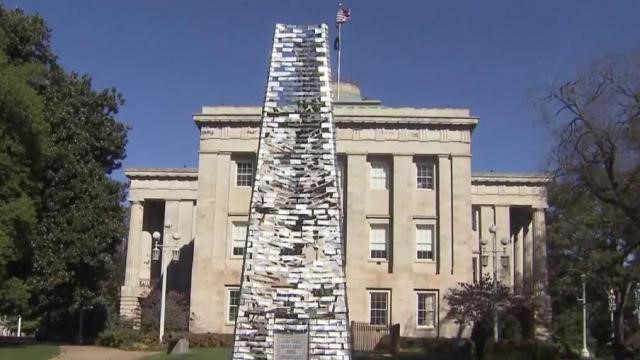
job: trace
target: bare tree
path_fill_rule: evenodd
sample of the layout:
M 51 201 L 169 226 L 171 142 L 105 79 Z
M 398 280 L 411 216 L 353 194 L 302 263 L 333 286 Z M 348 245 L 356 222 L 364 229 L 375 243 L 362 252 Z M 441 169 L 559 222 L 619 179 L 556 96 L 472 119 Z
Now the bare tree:
M 555 115 L 546 123 L 556 136 L 553 158 L 557 176 L 573 184 L 575 189 L 588 191 L 601 201 L 617 208 L 640 230 L 640 52 L 626 56 L 612 57 L 594 64 L 589 70 L 579 75 L 573 80 L 551 88 L 546 102 L 555 111 Z

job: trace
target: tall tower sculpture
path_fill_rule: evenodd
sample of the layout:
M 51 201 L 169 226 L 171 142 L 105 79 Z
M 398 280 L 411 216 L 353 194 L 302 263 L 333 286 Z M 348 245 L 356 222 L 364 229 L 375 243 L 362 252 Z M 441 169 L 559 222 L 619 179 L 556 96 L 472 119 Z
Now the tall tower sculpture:
M 262 116 L 256 173 L 251 200 L 249 228 L 242 274 L 239 310 L 235 327 L 233 359 L 303 360 L 308 359 L 351 359 L 343 255 L 340 191 L 341 187 L 336 165 L 335 130 L 332 109 L 327 25 L 299 26 L 278 24 L 275 29 L 268 80 Z

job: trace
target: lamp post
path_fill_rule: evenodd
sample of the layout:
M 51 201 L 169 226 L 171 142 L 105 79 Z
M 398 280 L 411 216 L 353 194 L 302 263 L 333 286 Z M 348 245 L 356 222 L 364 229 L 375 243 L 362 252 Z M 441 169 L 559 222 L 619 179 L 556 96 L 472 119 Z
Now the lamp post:
M 577 299 L 582 302 L 583 318 L 583 347 L 581 353 L 581 357 L 587 359 L 591 357 L 591 355 L 587 347 L 587 320 L 586 315 L 587 317 L 586 302 L 586 276 L 583 274 L 581 274 L 582 288 L 582 298 Z
M 166 258 L 167 250 L 171 250 L 171 259 L 168 260 L 169 262 L 174 261 L 179 259 L 179 255 L 180 253 L 178 241 L 180 238 L 180 233 L 175 233 L 171 236 L 175 242 L 174 244 L 168 244 L 163 241 L 163 244 L 158 244 L 161 237 L 160 233 L 156 231 L 152 235 L 152 237 L 155 241 L 155 245 L 152 251 L 152 259 L 156 261 L 161 259 L 161 274 L 162 278 L 161 301 L 159 332 L 159 342 L 162 342 L 164 334 L 165 320 L 166 292 L 168 263 Z
M 494 296 L 496 296 L 497 286 L 497 274 L 498 276 L 497 267 L 497 249 L 496 238 L 497 226 L 493 223 L 488 230 L 492 233 L 492 247 L 493 269 L 493 282 Z M 498 304 L 494 304 L 494 341 L 497 343 L 499 340 L 499 319 L 497 305 Z
M 616 309 L 615 296 L 614 290 L 613 289 L 609 289 L 607 293 L 608 302 L 610 315 L 611 331 L 611 340 L 612 342 L 615 336 L 614 331 L 615 328 L 614 323 L 614 313 Z

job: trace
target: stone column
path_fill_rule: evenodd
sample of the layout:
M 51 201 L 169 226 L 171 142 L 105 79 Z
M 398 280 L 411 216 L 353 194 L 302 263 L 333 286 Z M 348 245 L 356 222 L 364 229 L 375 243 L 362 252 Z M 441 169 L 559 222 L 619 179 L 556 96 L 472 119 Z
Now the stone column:
M 510 238 L 510 206 L 502 206 L 496 205 L 495 208 L 497 232 L 496 235 L 496 249 L 501 252 L 496 254 L 497 258 L 497 267 L 498 279 L 508 286 L 512 285 L 511 271 L 513 266 L 513 248 L 509 242 Z M 509 257 L 508 267 L 503 267 L 502 260 L 503 255 Z M 502 245 L 505 239 L 507 240 L 507 245 Z M 506 248 L 506 254 L 501 251 Z
M 532 224 L 530 221 L 525 221 L 523 225 L 523 235 L 522 239 L 523 243 L 523 266 L 522 285 L 522 289 L 524 294 L 531 294 L 533 289 L 533 247 Z
M 534 315 L 535 319 L 535 337 L 547 341 L 550 337 L 551 315 L 551 305 L 550 298 L 548 294 L 548 285 L 547 254 L 546 231 L 545 214 L 544 209 L 535 208 L 533 212 L 533 285 L 535 304 Z
M 545 214 L 544 209 L 534 209 L 533 217 L 534 247 L 534 281 L 536 294 L 546 293 L 548 281 L 546 257 L 547 257 L 546 242 L 546 231 Z
M 143 219 L 143 205 L 141 201 L 131 201 L 130 214 L 129 233 L 127 245 L 126 270 L 125 275 L 125 286 L 130 287 L 138 287 L 139 277 L 139 272 L 141 261 L 141 242 Z
M 481 266 L 481 273 L 480 278 L 483 278 L 486 274 L 493 278 L 493 256 L 492 252 L 493 244 L 493 235 L 490 231 L 490 227 L 495 221 L 495 208 L 491 205 L 482 205 L 480 213 L 480 237 L 481 241 L 482 255 L 479 259 Z M 486 257 L 486 262 L 483 263 L 483 257 Z
M 179 217 L 178 230 L 181 234 L 181 238 L 180 243 L 184 245 L 189 245 L 193 240 L 193 224 L 194 208 L 194 204 L 193 200 L 181 200 L 179 206 Z
M 176 230 L 181 236 L 179 243 L 180 245 L 180 258 L 177 264 L 177 274 L 171 274 L 177 279 L 177 288 L 183 291 L 190 289 L 191 277 L 191 271 L 193 260 L 193 234 L 194 202 L 191 200 L 180 200 L 179 205 L 179 219 L 176 225 Z
M 179 227 L 179 208 L 180 200 L 165 200 L 164 225 L 163 223 L 162 243 L 171 247 L 181 245 L 182 239 L 176 241 L 173 236 L 176 234 L 182 236 Z M 172 248 L 167 247 L 160 250 L 166 254 L 164 265 L 164 268 L 161 268 L 161 276 L 167 276 L 167 291 L 180 291 L 185 289 L 182 286 L 182 276 L 179 262 L 172 259 Z
M 517 288 L 518 291 L 522 291 L 523 280 L 524 262 L 524 233 L 522 225 L 519 223 L 517 229 L 514 233 L 512 238 L 514 245 L 514 267 L 515 273 L 514 284 Z
M 141 238 L 141 258 L 140 269 L 139 273 L 140 285 L 144 287 L 150 288 L 151 271 L 152 257 L 152 252 L 153 244 L 152 233 L 143 230 Z
M 176 234 L 182 235 L 179 230 L 179 200 L 165 200 L 165 206 L 164 221 L 162 239 L 163 244 L 171 246 L 181 243 L 174 240 L 173 235 Z M 161 273 L 165 274 L 167 269 L 171 264 L 171 254 L 168 254 L 165 263 L 165 268 L 161 269 Z M 176 278 L 175 274 L 171 274 L 169 278 Z M 170 249 L 166 249 L 167 253 L 171 251 Z M 171 285 L 174 285 L 173 280 Z M 165 249 L 161 250 L 165 252 Z
M 142 252 L 142 245 L 143 205 L 141 201 L 132 201 L 130 211 L 129 234 L 127 244 L 127 251 L 125 277 L 125 284 L 121 287 L 120 306 L 120 315 L 122 318 L 134 321 L 134 327 L 138 328 L 140 317 L 140 308 L 138 298 L 140 289 L 139 280 Z

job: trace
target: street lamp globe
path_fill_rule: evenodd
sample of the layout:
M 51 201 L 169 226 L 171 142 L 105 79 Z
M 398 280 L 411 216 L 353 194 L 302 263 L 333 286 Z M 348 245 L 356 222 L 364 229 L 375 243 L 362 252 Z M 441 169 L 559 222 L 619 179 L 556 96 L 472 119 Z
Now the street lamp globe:
M 178 261 L 180 256 L 180 250 L 178 245 L 176 245 L 176 246 L 172 248 L 172 261 Z M 174 233 L 172 236 L 173 240 L 174 239 L 177 243 L 181 237 L 179 233 Z
M 156 261 L 160 259 L 160 250 L 158 246 L 159 238 L 160 240 L 161 235 L 158 231 L 154 231 L 156 232 L 153 232 L 152 237 L 155 241 L 155 245 L 153 249 L 152 250 L 152 260 Z
M 489 262 L 489 256 L 487 255 L 482 255 L 481 259 L 482 265 L 483 267 L 487 267 L 489 263 L 488 260 Z
M 509 266 L 509 256 L 501 256 L 501 264 L 504 269 L 507 269 Z

